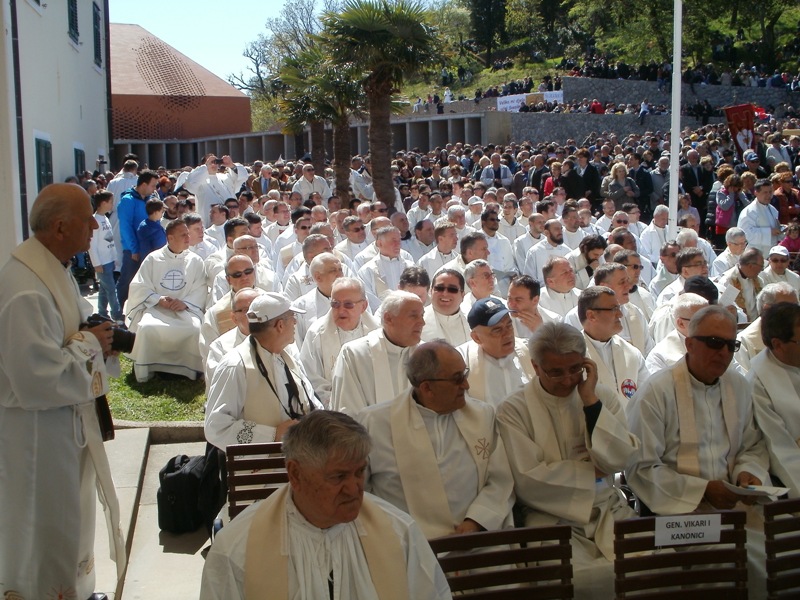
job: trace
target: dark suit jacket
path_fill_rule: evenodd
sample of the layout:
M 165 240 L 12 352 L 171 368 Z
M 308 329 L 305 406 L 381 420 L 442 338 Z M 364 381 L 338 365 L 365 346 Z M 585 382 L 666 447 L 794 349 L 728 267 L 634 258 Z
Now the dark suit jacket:
M 542 190 L 543 182 L 550 173 L 549 168 L 545 166 L 540 169 L 534 169 L 532 167 L 529 171 L 528 180 L 528 185 L 537 189 L 540 193 L 540 197 L 543 197 Z
M 633 169 L 629 170 L 629 177 L 633 179 L 639 188 L 640 192 L 637 202 L 641 210 L 643 216 L 649 217 L 651 212 L 650 201 L 650 197 L 653 191 L 653 185 L 650 171 L 641 164 L 634 174 Z
M 593 205 L 600 205 L 603 199 L 600 194 L 601 180 L 599 172 L 595 166 L 588 164 L 582 176 L 580 176 L 581 184 L 581 190 L 580 194 L 577 198 L 585 197 L 591 200 Z M 576 164 L 576 174 L 578 169 Z
M 688 163 L 680 167 L 682 185 L 684 190 L 690 194 L 693 206 L 699 210 L 702 219 L 704 218 L 707 202 L 707 197 L 714 183 L 714 172 L 706 170 L 698 164 L 699 178 L 695 172 L 695 168 Z M 700 194 L 695 194 L 694 187 L 700 186 L 703 190 Z

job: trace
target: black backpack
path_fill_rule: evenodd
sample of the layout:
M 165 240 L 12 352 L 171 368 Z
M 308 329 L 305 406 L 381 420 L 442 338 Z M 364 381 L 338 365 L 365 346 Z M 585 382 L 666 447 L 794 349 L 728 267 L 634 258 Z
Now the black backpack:
M 178 534 L 196 531 L 203 524 L 210 533 L 213 521 L 225 501 L 226 492 L 220 477 L 219 453 L 214 446 L 207 444 L 206 455 L 191 457 L 182 454 L 171 458 L 159 473 L 160 486 L 157 492 L 158 523 L 160 530 Z

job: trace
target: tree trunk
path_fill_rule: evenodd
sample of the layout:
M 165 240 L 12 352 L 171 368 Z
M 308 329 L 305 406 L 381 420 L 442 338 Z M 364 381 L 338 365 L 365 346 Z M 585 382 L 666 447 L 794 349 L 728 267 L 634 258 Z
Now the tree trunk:
M 391 147 L 390 108 L 391 90 L 374 89 L 369 94 L 369 117 L 370 121 L 368 130 L 369 144 L 369 151 L 371 160 L 373 187 L 378 200 L 390 207 L 395 205 L 396 198 L 391 175 Z M 380 83 L 375 87 L 384 87 Z
M 322 121 L 311 121 L 309 125 L 311 137 L 311 159 L 317 175 L 324 177 L 325 171 L 325 123 Z
M 349 116 L 346 115 L 333 124 L 333 164 L 336 185 L 335 194 L 340 198 L 342 208 L 348 208 L 349 202 L 352 197 L 350 185 L 350 174 L 351 170 L 350 165 L 351 153 Z

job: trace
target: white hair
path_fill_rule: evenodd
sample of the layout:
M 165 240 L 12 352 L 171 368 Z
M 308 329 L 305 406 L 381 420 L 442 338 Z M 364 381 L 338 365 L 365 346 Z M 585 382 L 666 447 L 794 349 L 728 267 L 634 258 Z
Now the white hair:
M 686 244 L 693 242 L 696 244 L 698 240 L 698 236 L 697 232 L 690 228 L 684 228 L 676 235 L 676 241 L 681 248 L 686 247 Z
M 658 205 L 654 210 L 654 216 L 656 216 L 660 215 L 664 213 L 669 213 L 669 207 L 665 205 Z
M 333 254 L 324 251 L 323 253 L 319 254 L 313 258 L 309 265 L 309 271 L 312 276 L 322 271 L 327 265 L 335 262 L 341 264 L 341 261 Z
M 382 316 L 382 320 L 385 319 L 385 315 L 388 314 L 395 316 L 399 313 L 404 303 L 408 301 L 412 301 L 421 302 L 420 298 L 413 293 L 402 290 L 395 290 L 397 291 L 390 292 L 383 300 L 380 307 L 380 311 Z
M 698 309 L 708 305 L 708 300 L 697 294 L 689 292 L 678 295 L 670 306 L 670 310 L 673 320 L 677 320 L 678 314 L 684 310 Z
M 765 307 L 776 303 L 777 297 L 781 295 L 792 295 L 796 302 L 798 297 L 797 292 L 791 285 L 785 282 L 779 282 L 766 285 L 757 296 L 757 310 L 760 315 Z
M 741 238 L 746 236 L 745 232 L 741 229 L 737 227 L 732 227 L 726 231 L 725 238 L 726 243 L 730 243 L 737 239 Z

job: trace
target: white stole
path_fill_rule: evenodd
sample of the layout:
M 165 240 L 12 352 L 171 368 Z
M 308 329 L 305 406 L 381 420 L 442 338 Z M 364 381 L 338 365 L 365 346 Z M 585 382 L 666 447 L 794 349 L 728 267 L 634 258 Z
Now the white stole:
M 325 377 L 328 381 L 332 381 L 333 370 L 342 345 L 339 335 L 339 330 L 334 321 L 332 313 L 329 309 L 328 314 L 324 316 L 325 321 L 324 325 L 320 328 L 317 342 L 320 348 L 320 354 L 322 358 L 322 367 Z M 379 323 L 370 313 L 365 311 L 362 315 L 358 327 L 363 327 L 364 336 L 379 327 Z
M 685 356 L 673 369 L 673 378 L 675 386 L 676 404 L 678 414 L 680 442 L 677 455 L 677 472 L 700 478 L 699 445 L 699 438 L 696 425 L 694 399 L 692 392 L 691 379 Z M 728 478 L 732 476 L 736 457 L 741 441 L 741 435 L 734 391 L 729 381 L 721 379 L 719 381 L 723 416 L 729 440 L 729 450 L 726 459 L 728 467 Z
M 424 422 L 410 391 L 394 400 L 391 409 L 391 429 L 396 461 L 409 513 L 420 526 L 427 539 L 453 534 L 457 525 L 451 512 L 446 492 L 436 460 L 434 449 Z M 485 484 L 488 473 L 489 454 L 485 449 L 494 432 L 484 429 L 480 413 L 468 400 L 465 407 L 452 414 L 461 435 L 469 447 L 478 472 L 478 487 L 476 495 Z
M 640 364 L 636 355 L 625 351 L 621 344 L 625 341 L 620 338 L 612 337 L 610 346 L 614 365 L 613 371 L 596 349 L 587 335 L 585 333 L 586 338 L 587 356 L 597 364 L 600 382 L 615 390 L 623 408 L 627 410 L 627 405 L 638 388 L 638 376 Z
M 470 383 L 471 396 L 476 399 L 489 402 L 490 390 L 492 383 L 486 376 L 485 358 L 479 345 L 472 340 L 465 345 L 465 361 L 470 369 L 469 379 Z M 515 359 L 520 369 L 527 378 L 520 381 L 520 388 L 535 376 L 525 341 L 515 337 Z
M 766 390 L 777 412 L 783 420 L 788 431 L 800 447 L 800 390 L 795 389 L 789 376 L 783 368 L 776 364 L 777 360 L 774 356 L 770 357 L 770 350 L 764 349 L 752 360 L 750 370 L 754 379 L 758 379 Z

